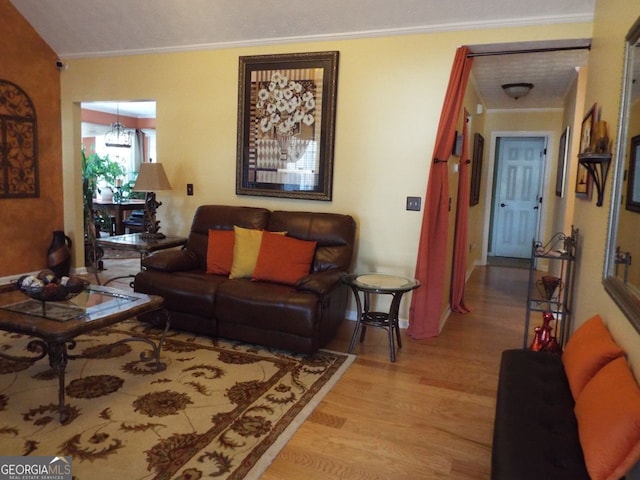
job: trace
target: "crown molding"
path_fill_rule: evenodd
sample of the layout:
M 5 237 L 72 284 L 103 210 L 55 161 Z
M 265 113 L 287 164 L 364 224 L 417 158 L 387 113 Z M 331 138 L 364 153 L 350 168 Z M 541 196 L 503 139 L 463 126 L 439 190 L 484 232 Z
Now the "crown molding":
M 593 14 L 583 14 L 581 15 L 549 16 L 509 19 L 497 21 L 466 22 L 399 28 L 381 29 L 327 34 L 285 37 L 277 37 L 261 39 L 252 39 L 230 42 L 222 42 L 128 50 L 92 52 L 76 54 L 64 54 L 64 52 L 57 52 L 61 60 L 69 59 L 139 55 L 148 54 L 173 53 L 193 51 L 231 49 L 247 47 L 344 40 L 409 35 L 415 35 L 458 31 L 498 29 L 555 24 L 588 23 L 593 21 Z

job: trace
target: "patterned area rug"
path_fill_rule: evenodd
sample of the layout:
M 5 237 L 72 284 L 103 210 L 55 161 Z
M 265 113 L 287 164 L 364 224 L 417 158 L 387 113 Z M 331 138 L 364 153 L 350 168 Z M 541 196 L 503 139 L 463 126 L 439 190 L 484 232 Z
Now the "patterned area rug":
M 68 419 L 61 425 L 57 412 L 58 382 L 46 359 L 33 363 L 10 361 L 0 357 L 0 455 L 72 456 L 73 477 L 80 480 L 125 479 L 166 479 L 195 480 L 203 478 L 228 479 L 258 478 L 275 456 L 351 363 L 354 356 L 323 351 L 311 356 L 299 356 L 254 346 L 169 331 L 160 358 L 166 365 L 165 371 L 157 371 L 154 361 L 141 360 L 140 354 L 151 349 L 143 342 L 122 343 L 106 351 L 99 347 L 133 335 L 144 336 L 157 340 L 161 331 L 131 319 L 119 325 L 80 337 L 71 353 L 82 357 L 68 361 L 66 379 L 66 409 Z M 31 354 L 25 349 L 30 337 L 0 331 L 0 353 L 24 357 Z

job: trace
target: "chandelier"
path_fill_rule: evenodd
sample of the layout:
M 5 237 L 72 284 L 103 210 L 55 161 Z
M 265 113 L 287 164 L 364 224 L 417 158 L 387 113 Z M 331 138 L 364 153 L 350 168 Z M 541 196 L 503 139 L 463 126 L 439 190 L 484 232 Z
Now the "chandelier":
M 105 145 L 109 147 L 131 148 L 132 144 L 132 139 L 130 131 L 127 131 L 124 124 L 120 122 L 119 115 L 119 103 L 117 106 L 116 121 L 111 125 L 111 129 L 105 135 Z

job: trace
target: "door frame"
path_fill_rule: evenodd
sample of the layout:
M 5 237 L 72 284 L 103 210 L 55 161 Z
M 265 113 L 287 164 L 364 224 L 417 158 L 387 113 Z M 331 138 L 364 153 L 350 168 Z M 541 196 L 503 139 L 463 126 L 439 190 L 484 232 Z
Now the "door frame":
M 553 169 L 549 167 L 551 151 L 554 144 L 554 131 L 493 131 L 491 134 L 489 158 L 487 173 L 487 183 L 486 194 L 489 198 L 489 201 L 485 202 L 483 229 L 482 250 L 480 258 L 480 265 L 486 265 L 487 261 L 491 228 L 491 215 L 495 202 L 494 187 L 495 165 L 496 167 L 497 139 L 500 137 L 539 137 L 545 139 L 545 143 L 546 153 L 543 158 L 542 164 L 541 181 L 541 194 L 543 198 L 537 224 L 537 238 L 545 238 L 548 210 L 546 205 L 549 203 L 549 195 L 550 176 Z

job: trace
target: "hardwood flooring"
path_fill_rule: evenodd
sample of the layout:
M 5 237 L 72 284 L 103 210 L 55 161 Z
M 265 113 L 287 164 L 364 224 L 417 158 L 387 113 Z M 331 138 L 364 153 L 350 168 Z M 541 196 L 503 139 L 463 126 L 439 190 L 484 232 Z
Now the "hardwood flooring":
M 278 455 L 262 477 L 263 480 L 321 480 L 334 479 L 355 480 L 488 479 L 490 475 L 490 458 L 497 378 L 501 350 L 521 347 L 524 320 L 528 269 L 495 266 L 476 267 L 466 287 L 466 302 L 473 312 L 466 314 L 452 313 L 440 337 L 415 341 L 402 332 L 403 348 L 399 351 L 396 363 L 389 362 L 386 331 L 368 328 L 366 341 L 356 347 L 357 359 Z M 326 348 L 346 352 L 354 323 L 344 321 L 335 339 Z M 118 265 L 128 263 L 134 272 L 139 266 L 137 258 L 115 262 L 105 261 L 107 269 L 100 277 L 116 276 L 122 273 Z M 127 279 L 109 284 L 128 289 Z

